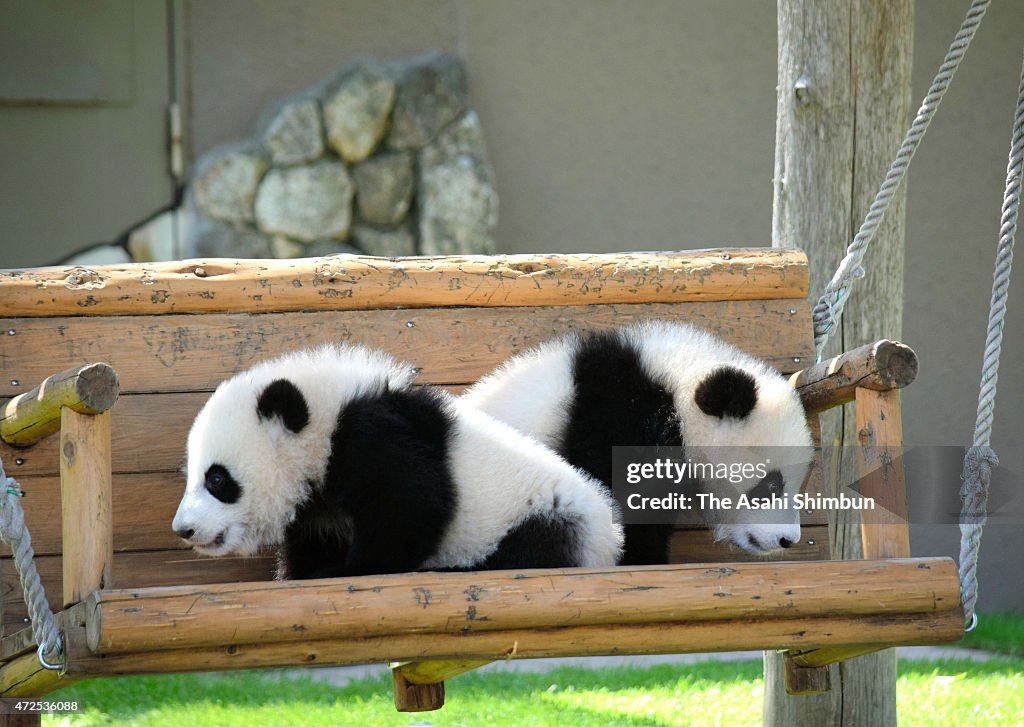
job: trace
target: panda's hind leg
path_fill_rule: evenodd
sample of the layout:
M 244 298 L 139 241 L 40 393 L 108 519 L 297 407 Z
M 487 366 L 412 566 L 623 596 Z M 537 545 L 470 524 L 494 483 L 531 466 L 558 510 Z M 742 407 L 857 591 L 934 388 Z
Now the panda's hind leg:
M 532 514 L 506 533 L 495 550 L 481 563 L 473 568 L 485 570 L 574 567 L 580 565 L 581 522 L 577 516 L 561 514 Z

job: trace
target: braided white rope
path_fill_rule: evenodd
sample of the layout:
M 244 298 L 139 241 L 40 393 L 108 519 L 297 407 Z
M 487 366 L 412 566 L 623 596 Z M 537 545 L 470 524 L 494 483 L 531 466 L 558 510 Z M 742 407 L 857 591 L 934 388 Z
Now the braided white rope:
M 854 279 L 865 276 L 862 261 L 886 211 L 900 186 L 918 146 L 942 100 L 950 83 L 978 28 L 991 0 L 973 0 L 965 18 L 951 45 L 893 162 L 863 222 L 847 252 L 814 308 L 813 313 L 815 344 L 819 359 L 841 316 Z
M 961 598 L 967 623 L 973 623 L 977 593 L 977 562 L 982 531 L 987 518 L 986 509 L 991 470 L 999 461 L 989 446 L 994 416 L 1000 354 L 1021 196 L 1022 170 L 1024 166 L 1024 67 L 1022 67 L 1011 142 L 996 258 L 976 421 L 972 446 L 966 454 L 960 494 L 962 506 L 960 523 L 961 539 L 959 574 L 961 582 Z
M 15 566 L 19 575 L 25 600 L 29 613 L 34 640 L 39 646 L 38 654 L 42 664 L 48 668 L 62 668 L 64 659 L 61 635 L 56 627 L 53 614 L 49 608 L 40 578 L 33 560 L 34 554 L 31 544 L 31 538 L 24 522 L 24 514 L 20 500 L 23 495 L 19 484 L 12 478 L 7 477 L 0 460 L 0 483 L 4 491 L 0 495 L 0 538 L 12 547 Z

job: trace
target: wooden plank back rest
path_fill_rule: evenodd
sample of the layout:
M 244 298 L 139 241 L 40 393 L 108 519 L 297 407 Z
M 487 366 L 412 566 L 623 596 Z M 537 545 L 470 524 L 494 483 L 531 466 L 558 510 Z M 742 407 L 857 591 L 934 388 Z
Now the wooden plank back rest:
M 805 257 L 796 251 L 728 250 L 667 255 L 513 256 L 506 258 L 409 259 L 338 258 L 303 261 L 207 261 L 83 269 L 48 269 L 0 273 L 0 310 L 20 313 L 0 321 L 0 397 L 14 397 L 60 369 L 92 360 L 110 363 L 120 376 L 121 398 L 111 412 L 114 538 L 113 583 L 119 587 L 257 580 L 272 577 L 270 557 L 198 559 L 170 533 L 169 523 L 184 485 L 180 473 L 186 432 L 195 414 L 218 382 L 266 357 L 322 342 L 356 342 L 383 349 L 420 368 L 420 381 L 459 391 L 511 355 L 567 331 L 601 329 L 647 318 L 690 321 L 764 358 L 786 373 L 807 367 L 812 357 Z M 61 562 L 60 494 L 57 440 L 52 437 L 25 451 L 0 444 L 0 457 L 29 494 L 25 509 L 40 572 L 52 602 L 59 606 Z M 673 559 L 679 562 L 743 560 L 743 554 L 713 544 L 705 530 L 685 527 L 673 537 Z M 787 560 L 828 558 L 827 528 L 822 513 L 806 513 L 803 541 L 787 553 Z M 11 560 L 0 560 L 4 624 L 20 625 L 25 613 Z M 807 487 L 820 492 L 821 472 L 817 467 Z

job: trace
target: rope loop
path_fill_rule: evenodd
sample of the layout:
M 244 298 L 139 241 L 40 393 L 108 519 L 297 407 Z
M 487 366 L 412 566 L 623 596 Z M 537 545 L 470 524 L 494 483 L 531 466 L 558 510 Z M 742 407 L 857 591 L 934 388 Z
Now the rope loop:
M 29 615 L 34 640 L 39 646 L 37 654 L 41 665 L 48 669 L 64 670 L 65 666 L 65 653 L 63 636 L 56 626 L 54 616 L 49 607 L 41 581 L 34 563 L 34 552 L 31 545 L 31 537 L 25 525 L 21 499 L 25 495 L 18 482 L 7 476 L 0 459 L 0 478 L 7 496 L 0 495 L 0 538 L 11 547 L 15 566 L 19 576 L 25 601 Z

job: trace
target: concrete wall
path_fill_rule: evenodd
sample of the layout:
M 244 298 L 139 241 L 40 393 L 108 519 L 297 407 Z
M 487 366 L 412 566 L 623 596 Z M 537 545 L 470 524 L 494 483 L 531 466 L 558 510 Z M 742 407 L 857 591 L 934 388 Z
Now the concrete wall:
M 0 241 L 0 268 L 47 264 L 91 243 L 109 240 L 156 208 L 168 204 L 173 197 L 166 152 L 166 117 L 169 98 L 169 56 L 167 50 L 167 16 L 163 3 L 128 0 L 97 0 L 88 4 L 58 0 L 25 1 L 0 4 L 0 219 L 4 227 Z

